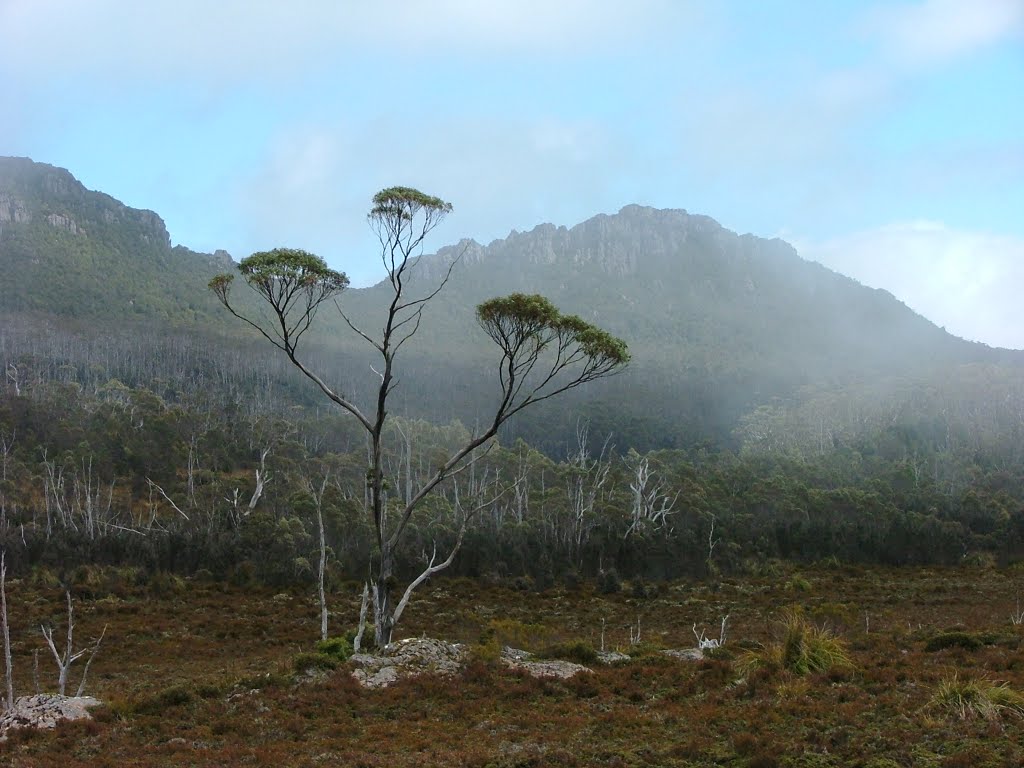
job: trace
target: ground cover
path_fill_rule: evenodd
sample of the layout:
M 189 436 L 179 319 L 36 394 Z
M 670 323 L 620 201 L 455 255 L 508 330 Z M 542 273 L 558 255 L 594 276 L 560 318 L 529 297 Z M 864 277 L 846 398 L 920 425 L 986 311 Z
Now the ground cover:
M 23 767 L 83 765 L 466 766 L 825 766 L 1015 766 L 1024 764 L 1024 721 L 1019 693 L 1024 692 L 1024 627 L 1011 621 L 1024 583 L 1024 569 L 971 568 L 886 570 L 820 566 L 798 570 L 782 564 L 757 577 L 656 584 L 604 595 L 593 584 L 535 592 L 462 579 L 437 580 L 422 590 L 402 621 L 404 635 L 439 637 L 468 644 L 472 661 L 454 676 L 423 675 L 379 690 L 362 689 L 343 666 L 319 675 L 295 674 L 294 658 L 313 650 L 320 623 L 313 595 L 116 572 L 76 575 L 76 636 L 84 643 L 108 626 L 102 649 L 93 663 L 86 692 L 106 702 L 92 721 L 65 724 L 50 733 L 18 732 L 0 747 L 0 763 Z M 52 623 L 61 632 L 61 592 L 46 574 L 9 584 L 17 692 L 33 693 L 33 650 L 44 647 L 38 624 Z M 502 667 L 492 650 L 498 643 L 575 657 L 600 647 L 603 633 L 606 650 L 621 649 L 633 659 L 566 680 L 540 679 Z M 850 663 L 785 666 L 797 640 L 819 638 L 809 627 L 827 628 Z M 664 656 L 659 649 L 695 646 L 694 627 L 716 637 L 724 615 L 729 614 L 726 645 L 700 662 Z M 348 630 L 359 613 L 355 584 L 332 596 L 332 631 Z M 52 661 L 39 653 L 39 677 L 44 691 L 53 689 L 56 676 Z M 751 656 L 780 663 L 746 664 Z M 796 615 L 806 624 L 784 627 Z

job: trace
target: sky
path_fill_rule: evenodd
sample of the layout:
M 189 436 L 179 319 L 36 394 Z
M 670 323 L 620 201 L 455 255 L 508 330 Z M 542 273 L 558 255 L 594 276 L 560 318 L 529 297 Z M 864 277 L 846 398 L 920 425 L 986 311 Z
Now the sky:
M 88 187 L 163 216 L 174 243 L 205 252 L 226 248 L 235 258 L 279 246 L 305 248 L 365 286 L 383 277 L 377 245 L 364 220 L 374 192 L 392 185 L 412 186 L 451 202 L 455 211 L 432 237 L 428 251 L 470 236 L 483 244 L 547 221 L 568 226 L 633 203 L 707 214 L 734 231 L 790 240 L 803 255 L 893 295 L 959 337 L 1024 349 L 1024 321 L 1019 298 L 1024 287 L 1024 0 L 393 0 L 385 4 L 342 0 L 0 0 L 0 155 L 26 156 L 68 169 Z

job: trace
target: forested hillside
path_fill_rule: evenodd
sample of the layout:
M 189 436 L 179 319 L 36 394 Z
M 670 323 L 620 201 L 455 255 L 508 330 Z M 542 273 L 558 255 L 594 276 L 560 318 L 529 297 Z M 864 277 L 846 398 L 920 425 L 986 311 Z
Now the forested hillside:
M 456 498 L 492 498 L 472 524 L 455 570 L 536 585 L 611 569 L 652 578 L 758 568 L 771 557 L 894 563 L 955 562 L 970 554 L 1011 560 L 1024 556 L 1024 372 L 1021 354 L 955 339 L 893 298 L 800 258 L 787 243 L 732 233 L 705 216 L 631 206 L 568 229 L 546 224 L 484 246 L 468 241 L 420 258 L 411 286 L 422 295 L 437 287 L 455 259 L 451 280 L 425 311 L 422 330 L 400 359 L 387 445 L 389 489 L 401 499 L 486 418 L 497 395 L 494 351 L 472 315 L 478 302 L 515 291 L 538 293 L 627 341 L 633 359 L 627 371 L 513 420 L 474 470 L 444 484 L 404 546 L 402 566 L 418 570 L 422 552 L 454 539 Z M 335 575 L 365 572 L 370 530 L 365 515 L 366 444 L 352 421 L 335 409 L 271 347 L 224 311 L 205 287 L 213 275 L 234 266 L 228 257 L 173 248 L 160 217 L 83 188 L 67 171 L 17 158 L 0 159 L 0 536 L 15 560 L 59 563 L 134 562 L 148 568 L 280 582 L 312 579 L 315 544 L 314 506 L 323 504 Z M 356 400 L 368 398 L 375 379 L 366 349 L 328 305 L 301 356 L 334 385 Z M 386 288 L 345 291 L 340 302 L 356 325 L 376 328 Z

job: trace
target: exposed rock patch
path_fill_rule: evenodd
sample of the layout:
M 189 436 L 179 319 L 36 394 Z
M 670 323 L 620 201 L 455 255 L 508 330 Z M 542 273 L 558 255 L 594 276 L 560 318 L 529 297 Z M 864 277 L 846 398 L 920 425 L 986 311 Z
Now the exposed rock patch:
M 16 728 L 54 728 L 58 722 L 65 720 L 73 720 L 90 719 L 89 709 L 102 703 L 93 697 L 69 697 L 52 694 L 40 694 L 31 696 L 20 697 L 15 700 L 13 709 L 0 713 L 0 740 L 5 740 L 9 730 Z
M 357 654 L 348 659 L 353 668 L 351 674 L 365 688 L 383 688 L 403 678 L 429 673 L 448 676 L 457 674 L 464 666 L 468 656 L 468 649 L 460 644 L 427 638 L 410 638 L 390 644 L 381 654 Z M 536 659 L 530 652 L 505 646 L 499 659 L 506 668 L 522 671 L 532 676 L 567 679 L 583 672 L 593 672 L 590 668 L 582 664 L 558 659 Z M 695 661 L 704 658 L 700 649 L 663 650 L 665 655 L 684 661 Z M 607 665 L 630 661 L 629 655 L 615 651 L 599 653 L 598 660 Z
M 410 638 L 390 644 L 378 655 L 356 654 L 349 660 L 356 668 L 351 673 L 362 686 L 370 688 L 385 687 L 402 678 L 430 672 L 443 675 L 453 675 L 462 668 L 466 652 L 462 645 L 428 638 Z
M 699 661 L 703 659 L 704 655 L 702 650 L 698 648 L 691 648 L 689 649 L 675 649 L 663 650 L 662 653 L 673 658 L 686 661 Z
M 525 651 L 509 648 L 505 648 L 502 653 L 501 659 L 506 666 L 512 669 L 522 670 L 535 677 L 552 677 L 562 679 L 568 679 L 582 672 L 593 672 L 590 668 L 580 664 L 563 660 L 534 660 L 531 654 Z

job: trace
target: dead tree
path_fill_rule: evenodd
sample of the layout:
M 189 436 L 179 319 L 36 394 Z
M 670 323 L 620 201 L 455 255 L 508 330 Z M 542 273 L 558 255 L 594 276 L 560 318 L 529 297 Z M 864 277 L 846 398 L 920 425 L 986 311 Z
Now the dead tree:
M 674 508 L 679 494 L 669 497 L 665 492 L 663 484 L 656 481 L 651 471 L 649 459 L 631 451 L 624 461 L 632 476 L 630 481 L 631 499 L 631 520 L 624 536 L 626 538 L 635 533 L 640 535 L 647 528 L 663 529 L 668 525 L 668 517 L 674 514 Z
M 14 708 L 13 670 L 6 593 L 6 554 L 3 550 L 0 554 L 0 622 L 2 630 L 4 646 L 6 706 L 9 711 Z
M 326 640 L 328 636 L 328 612 L 325 588 L 325 577 L 327 557 L 327 551 L 323 513 L 323 500 L 329 478 L 329 472 L 324 472 L 318 489 L 310 479 L 305 479 L 306 489 L 313 501 L 318 523 L 319 539 L 318 598 L 319 596 L 321 623 L 320 632 L 321 640 Z
M 73 651 L 73 637 L 74 627 L 73 604 L 69 589 L 66 594 L 68 616 L 67 621 L 67 636 L 66 645 L 63 653 L 59 652 L 53 639 L 53 629 L 41 625 L 40 629 L 55 659 L 58 669 L 58 694 L 64 697 L 68 678 L 68 673 L 73 662 L 83 657 L 86 653 L 90 654 L 87 660 L 76 696 L 81 696 L 84 689 L 89 668 L 106 632 L 106 626 L 91 648 L 84 648 L 77 651 Z

